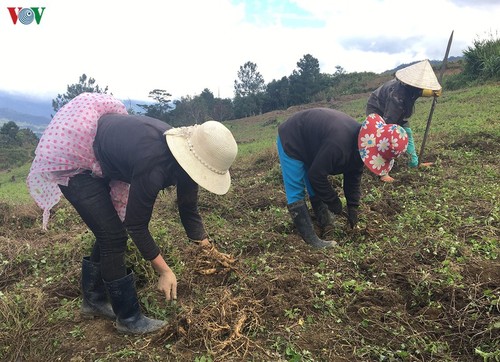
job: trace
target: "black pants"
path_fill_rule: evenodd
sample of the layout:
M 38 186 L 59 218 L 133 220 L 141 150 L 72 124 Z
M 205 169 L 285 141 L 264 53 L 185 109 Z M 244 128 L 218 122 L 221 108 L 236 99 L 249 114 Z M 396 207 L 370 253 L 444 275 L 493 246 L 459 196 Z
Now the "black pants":
M 73 206 L 94 235 L 96 240 L 91 255 L 91 261 L 101 263 L 101 273 L 104 280 L 109 282 L 126 276 L 125 253 L 127 244 L 128 234 L 113 205 L 110 195 L 109 179 L 93 177 L 90 172 L 86 172 L 71 177 L 67 186 L 58 185 L 66 198 Z

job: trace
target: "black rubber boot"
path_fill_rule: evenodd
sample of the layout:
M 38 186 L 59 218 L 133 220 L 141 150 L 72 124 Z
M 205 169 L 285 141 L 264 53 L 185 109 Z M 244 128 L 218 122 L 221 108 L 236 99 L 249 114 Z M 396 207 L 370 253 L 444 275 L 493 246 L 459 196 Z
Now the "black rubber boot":
M 116 317 L 108 298 L 107 291 L 101 276 L 100 264 L 98 263 L 91 262 L 89 257 L 84 257 L 82 261 L 82 266 L 81 285 L 83 297 L 81 309 L 82 316 L 85 318 L 92 318 L 97 316 L 109 319 L 115 319 Z
M 335 229 L 334 224 L 334 215 L 329 210 L 327 205 L 318 197 L 314 196 L 315 197 L 310 197 L 310 201 L 316 218 L 319 226 L 321 230 L 321 237 L 328 239 L 333 237 Z
M 287 206 L 293 221 L 301 236 L 305 242 L 313 247 L 317 248 L 334 247 L 337 243 L 334 241 L 326 241 L 321 239 L 317 236 L 313 227 L 311 218 L 308 210 L 304 200 L 300 200 Z
M 143 334 L 153 332 L 158 330 L 165 326 L 167 322 L 160 320 L 152 319 L 145 316 L 141 312 L 136 290 L 133 271 L 126 276 L 111 282 L 105 282 L 106 287 L 110 296 L 112 306 L 116 316 L 116 327 L 119 332 L 134 334 Z

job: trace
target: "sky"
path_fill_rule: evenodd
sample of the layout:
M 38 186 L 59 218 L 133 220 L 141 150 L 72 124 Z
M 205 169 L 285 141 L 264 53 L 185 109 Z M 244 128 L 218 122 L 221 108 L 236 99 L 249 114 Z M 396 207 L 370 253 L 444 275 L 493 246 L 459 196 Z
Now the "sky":
M 450 56 L 460 56 L 476 40 L 500 37 L 500 0 L 208 0 L 0 0 L 0 90 L 50 99 L 66 92 L 67 85 L 78 83 L 81 74 L 92 77 L 100 87 L 108 86 L 110 92 L 119 99 L 148 100 L 149 91 L 162 88 L 172 95 L 172 99 L 197 95 L 207 88 L 218 98 L 233 98 L 238 69 L 249 61 L 255 63 L 266 84 L 290 75 L 304 55 L 309 54 L 319 60 L 320 72 L 334 74 L 338 65 L 348 72 L 371 72 L 380 73 L 404 64 L 425 59 L 443 60 L 450 33 L 454 31 Z M 37 8 L 30 24 L 25 12 L 17 8 Z M 14 8 L 15 25 L 9 7 Z

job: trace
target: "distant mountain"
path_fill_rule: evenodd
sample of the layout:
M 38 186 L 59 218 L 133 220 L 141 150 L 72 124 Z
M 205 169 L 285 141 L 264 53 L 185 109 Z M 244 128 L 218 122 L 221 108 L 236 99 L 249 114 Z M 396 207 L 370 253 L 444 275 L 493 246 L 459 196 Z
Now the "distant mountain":
M 22 128 L 30 128 L 35 134 L 40 135 L 48 124 L 50 122 L 52 109 L 51 104 L 51 100 L 45 100 L 20 94 L 16 94 L 0 91 L 0 125 L 12 121 Z
M 29 117 L 33 117 L 32 123 L 39 124 L 48 123 L 47 120 L 50 120 L 52 109 L 50 99 L 44 99 L 36 98 L 21 94 L 10 93 L 2 91 L 0 91 L 0 118 L 8 118 L 9 120 L 25 122 L 29 121 Z M 13 116 L 16 119 L 12 119 Z
M 50 121 L 50 117 L 39 116 L 31 114 L 22 113 L 9 108 L 0 108 L 0 126 L 7 122 L 12 121 L 16 123 L 20 128 L 27 128 L 32 130 L 39 138 Z
M 35 125 L 47 125 L 50 121 L 50 116 L 48 117 L 39 115 L 24 113 L 11 108 L 6 108 L 2 107 L 0 110 L 0 119 L 4 119 L 11 120 L 17 123 L 29 123 Z
M 414 62 L 409 63 L 405 64 L 402 64 L 395 68 L 390 70 L 385 71 L 383 74 L 389 73 L 392 74 L 401 69 L 419 62 L 420 61 L 416 61 Z M 440 67 L 443 61 L 441 60 L 429 60 L 429 62 L 434 69 L 436 69 L 436 67 Z M 455 62 L 460 60 L 464 57 L 462 56 L 452 56 L 448 58 L 448 62 Z
M 54 112 L 52 105 L 52 99 L 41 99 L 26 95 L 6 92 L 0 90 L 0 126 L 7 122 L 12 121 L 22 128 L 29 128 L 36 134 L 40 136 L 50 121 Z M 128 99 L 122 101 L 127 108 L 131 108 L 138 112 L 145 111 L 136 105 L 139 104 L 149 104 L 149 102 Z

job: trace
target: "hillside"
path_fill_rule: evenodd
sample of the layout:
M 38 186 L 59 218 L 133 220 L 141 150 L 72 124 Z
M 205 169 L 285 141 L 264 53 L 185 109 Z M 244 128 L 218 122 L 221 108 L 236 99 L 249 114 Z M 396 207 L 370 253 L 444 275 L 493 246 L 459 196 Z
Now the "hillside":
M 29 128 L 36 134 L 40 136 L 50 121 L 54 112 L 52 106 L 52 99 L 48 99 L 38 98 L 22 94 L 16 94 L 3 91 L 0 91 L 0 126 L 7 122 L 12 121 L 22 128 Z M 138 112 L 142 110 L 136 104 L 149 104 L 149 102 L 128 99 L 122 101 L 126 106 L 133 109 Z
M 0 118 L 6 120 L 14 120 L 20 127 L 24 124 L 37 127 L 40 126 L 46 126 L 50 121 L 50 117 L 39 116 L 32 114 L 22 113 L 15 110 L 11 108 L 0 108 Z
M 166 303 L 156 290 L 154 273 L 131 242 L 126 260 L 136 273 L 141 304 L 147 315 L 168 320 L 167 328 L 150 336 L 118 335 L 110 321 L 82 319 L 79 312 L 81 302 L 79 286 L 81 258 L 89 253 L 94 239 L 64 199 L 53 211 L 49 231 L 41 231 L 41 212 L 26 196 L 24 178 L 28 169 L 16 170 L 15 179 L 0 173 L 0 359 L 10 361 L 253 361 L 361 361 L 492 362 L 500 359 L 500 234 L 499 230 L 500 130 L 500 83 L 445 92 L 436 106 L 424 159 L 435 163 L 431 168 L 407 169 L 405 158 L 397 161 L 394 170 L 395 184 L 385 184 L 367 172 L 363 175 L 359 228 L 351 231 L 344 216 L 337 217 L 335 237 L 340 246 L 331 250 L 311 250 L 299 237 L 288 214 L 275 145 L 277 126 L 294 112 L 305 107 L 322 106 L 339 109 L 362 121 L 367 94 L 350 95 L 328 102 L 305 105 L 226 123 L 238 140 L 239 154 L 231 170 L 232 186 L 228 194 L 219 197 L 200 189 L 200 210 L 216 249 L 201 249 L 188 241 L 177 216 L 175 189 L 169 189 L 158 199 L 151 224 L 152 233 L 179 281 L 177 304 Z M 421 144 L 431 102 L 428 98 L 418 100 L 412 121 L 417 147 Z M 330 181 L 341 191 L 341 176 L 333 176 Z

